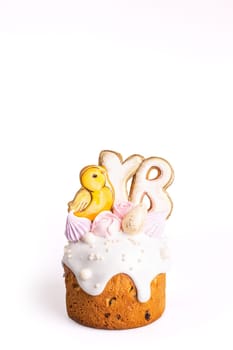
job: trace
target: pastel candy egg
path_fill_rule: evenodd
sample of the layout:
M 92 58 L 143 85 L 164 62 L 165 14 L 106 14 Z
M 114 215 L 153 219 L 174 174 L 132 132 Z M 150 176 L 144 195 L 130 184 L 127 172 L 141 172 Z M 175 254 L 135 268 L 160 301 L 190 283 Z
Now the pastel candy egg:
M 138 233 L 143 229 L 145 221 L 147 215 L 147 211 L 146 207 L 142 204 L 140 204 L 138 205 L 129 211 L 129 213 L 123 218 L 122 222 L 122 226 L 123 230 L 125 233 L 134 234 Z

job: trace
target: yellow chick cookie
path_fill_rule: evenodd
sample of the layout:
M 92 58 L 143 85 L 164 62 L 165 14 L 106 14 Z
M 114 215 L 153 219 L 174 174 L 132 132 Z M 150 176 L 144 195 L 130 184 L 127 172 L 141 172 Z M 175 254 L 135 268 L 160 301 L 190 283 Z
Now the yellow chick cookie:
M 82 169 L 80 173 L 80 180 L 82 187 L 76 194 L 73 200 L 68 203 L 68 211 L 73 211 L 74 215 L 87 218 L 93 221 L 97 215 L 101 212 L 105 210 L 111 210 L 113 203 L 114 198 L 114 194 L 113 189 L 106 186 L 106 182 L 108 179 L 105 167 L 92 165 L 93 166 L 88 166 Z

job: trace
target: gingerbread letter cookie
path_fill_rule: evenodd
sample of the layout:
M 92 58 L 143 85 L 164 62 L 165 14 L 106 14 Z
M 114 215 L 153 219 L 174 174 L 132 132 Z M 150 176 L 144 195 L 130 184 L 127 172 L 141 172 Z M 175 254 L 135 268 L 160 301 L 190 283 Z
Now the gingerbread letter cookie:
M 138 204 L 142 202 L 145 195 L 150 199 L 150 205 L 149 212 L 166 212 L 167 218 L 170 216 L 172 209 L 172 203 L 171 199 L 166 191 L 167 188 L 173 181 L 174 176 L 172 167 L 165 159 L 157 157 L 151 157 L 147 159 L 144 159 L 142 163 L 136 173 L 134 177 L 133 182 L 130 193 L 130 199 L 133 203 Z M 157 174 L 155 178 L 150 179 L 150 174 L 152 170 L 156 170 Z
M 108 173 L 108 177 L 114 189 L 115 197 L 115 203 L 119 202 L 128 201 L 127 184 L 128 180 L 135 174 L 139 167 L 142 162 L 143 158 L 141 155 L 133 155 L 128 158 L 124 161 L 123 160 L 121 154 L 111 151 L 105 150 L 100 153 L 99 160 L 99 164 L 105 167 Z

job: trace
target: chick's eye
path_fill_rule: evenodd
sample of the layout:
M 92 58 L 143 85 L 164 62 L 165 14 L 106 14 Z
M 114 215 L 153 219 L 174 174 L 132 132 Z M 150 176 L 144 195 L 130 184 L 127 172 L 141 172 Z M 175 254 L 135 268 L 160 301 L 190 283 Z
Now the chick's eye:
M 95 178 L 97 177 L 97 174 L 93 174 L 92 177 Z

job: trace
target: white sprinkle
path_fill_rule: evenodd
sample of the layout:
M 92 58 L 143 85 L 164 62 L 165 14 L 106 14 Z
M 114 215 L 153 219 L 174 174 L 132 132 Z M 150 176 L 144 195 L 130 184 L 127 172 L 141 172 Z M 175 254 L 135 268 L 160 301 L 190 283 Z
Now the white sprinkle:
M 73 255 L 69 254 L 68 253 L 67 258 L 72 258 L 72 256 Z
M 80 278 L 84 281 L 90 279 L 92 275 L 92 271 L 90 269 L 86 268 L 85 268 L 81 270 L 79 274 Z
M 103 260 L 103 257 L 99 254 L 95 254 L 95 260 Z
M 95 256 L 93 253 L 89 254 L 88 259 L 88 260 L 92 261 L 95 260 Z
M 100 286 L 99 282 L 98 284 L 97 282 L 94 286 L 94 288 L 98 289 Z
M 106 252 L 109 252 L 109 249 L 105 249 Z
M 138 246 L 139 245 L 141 244 L 137 241 L 131 238 L 128 238 L 129 241 L 133 244 Z
M 97 254 L 92 253 L 88 255 L 88 260 L 92 261 L 97 260 L 104 260 L 104 257 L 102 255 L 98 254 Z
M 71 248 L 69 246 L 65 246 L 64 249 L 64 253 L 70 253 L 71 252 Z

